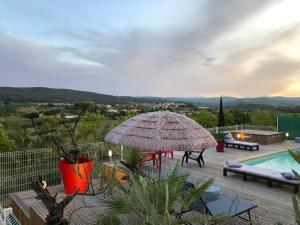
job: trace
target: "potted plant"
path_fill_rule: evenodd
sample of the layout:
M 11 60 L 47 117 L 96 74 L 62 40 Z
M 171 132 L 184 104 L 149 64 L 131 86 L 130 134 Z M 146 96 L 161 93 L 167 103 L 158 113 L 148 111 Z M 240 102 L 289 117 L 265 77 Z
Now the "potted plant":
M 228 133 L 221 132 L 219 133 L 214 133 L 213 135 L 218 144 L 217 143 L 216 150 L 218 152 L 224 152 L 225 144 L 225 139 L 227 139 L 227 135 Z
M 119 167 L 121 170 L 129 172 L 138 174 L 142 174 L 141 165 L 142 160 L 144 159 L 144 155 L 138 150 L 133 148 L 126 148 L 123 154 L 123 160 L 120 160 L 121 166 Z M 125 183 L 128 181 L 129 177 L 128 173 L 127 175 L 121 178 L 121 183 Z
M 29 117 L 35 130 L 37 135 L 41 138 L 41 141 L 47 142 L 58 155 L 60 158 L 57 162 L 58 166 L 63 182 L 65 190 L 65 193 L 70 195 L 76 193 L 86 192 L 90 183 L 91 172 L 94 164 L 94 160 L 79 155 L 81 151 L 76 139 L 76 131 L 81 118 L 92 104 L 90 103 L 74 103 L 74 111 L 75 115 L 71 118 L 57 117 L 58 112 L 54 110 L 42 113 L 46 116 L 42 119 L 38 113 L 31 113 Z M 72 141 L 65 141 L 70 140 Z

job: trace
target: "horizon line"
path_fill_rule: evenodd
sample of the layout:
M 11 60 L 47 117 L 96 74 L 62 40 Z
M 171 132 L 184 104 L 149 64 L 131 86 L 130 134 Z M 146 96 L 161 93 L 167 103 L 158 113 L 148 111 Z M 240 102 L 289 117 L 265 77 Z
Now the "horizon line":
M 84 92 L 91 93 L 106 95 L 120 97 L 125 97 L 144 98 L 166 98 L 164 99 L 171 98 L 187 98 L 191 99 L 200 98 L 220 98 L 221 96 L 224 98 L 246 99 L 265 98 L 300 98 L 300 96 L 282 96 L 278 95 L 264 96 L 246 97 L 230 95 L 222 95 L 222 94 L 218 96 L 167 96 L 147 95 L 117 95 L 106 93 L 102 93 L 95 91 L 86 90 L 82 89 L 65 88 L 59 87 L 39 86 L 0 86 L 0 88 L 39 88 L 56 89 L 63 90 L 80 91 Z

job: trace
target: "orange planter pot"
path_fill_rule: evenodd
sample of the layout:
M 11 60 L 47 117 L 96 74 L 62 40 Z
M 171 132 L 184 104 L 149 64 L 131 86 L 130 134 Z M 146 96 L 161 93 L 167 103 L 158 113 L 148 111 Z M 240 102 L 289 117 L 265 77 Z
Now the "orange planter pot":
M 58 165 L 60 172 L 61 173 L 66 194 L 70 195 L 76 193 L 81 193 L 87 191 L 89 185 L 91 174 L 92 169 L 94 164 L 94 161 L 89 159 L 85 157 L 81 157 L 78 164 L 71 164 L 66 160 L 58 160 Z

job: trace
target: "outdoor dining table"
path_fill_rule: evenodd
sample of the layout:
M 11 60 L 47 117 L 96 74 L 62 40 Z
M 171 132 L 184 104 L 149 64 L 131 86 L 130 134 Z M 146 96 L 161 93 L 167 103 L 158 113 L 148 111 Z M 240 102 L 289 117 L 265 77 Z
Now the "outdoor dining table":
M 208 211 L 211 216 L 217 216 L 224 215 L 232 217 L 236 217 L 237 216 L 242 219 L 247 221 L 251 224 L 252 224 L 252 220 L 250 211 L 258 206 L 256 205 L 245 201 L 241 201 L 238 199 L 233 197 L 227 196 L 228 197 L 223 197 L 217 200 L 206 203 L 206 207 Z M 240 215 L 244 213 L 248 213 L 248 218 L 241 217 Z

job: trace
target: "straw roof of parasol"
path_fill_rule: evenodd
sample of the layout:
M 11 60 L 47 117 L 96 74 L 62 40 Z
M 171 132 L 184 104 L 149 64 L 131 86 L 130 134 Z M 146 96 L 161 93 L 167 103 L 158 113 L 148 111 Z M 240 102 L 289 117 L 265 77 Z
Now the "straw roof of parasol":
M 167 149 L 171 149 L 177 151 L 195 151 L 216 146 L 217 144 L 213 136 L 204 128 L 193 120 L 184 115 L 168 111 L 157 111 L 148 113 L 140 114 L 122 123 L 109 132 L 104 139 L 109 142 L 126 146 L 147 150 L 158 151 Z

